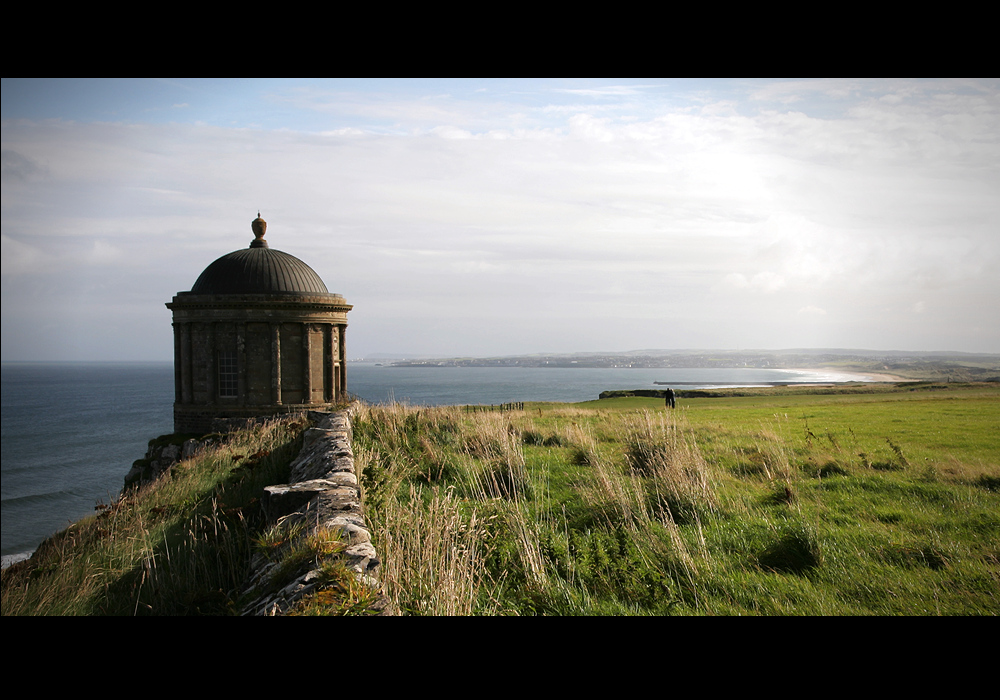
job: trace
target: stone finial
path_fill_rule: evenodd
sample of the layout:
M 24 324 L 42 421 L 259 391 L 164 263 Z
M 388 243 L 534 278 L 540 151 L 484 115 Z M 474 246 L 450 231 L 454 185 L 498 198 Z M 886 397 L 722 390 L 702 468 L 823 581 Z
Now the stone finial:
M 255 238 L 250 245 L 251 248 L 268 248 L 268 245 L 264 237 L 267 225 L 265 221 L 260 216 L 259 211 L 257 218 L 252 222 L 251 227 L 254 234 Z

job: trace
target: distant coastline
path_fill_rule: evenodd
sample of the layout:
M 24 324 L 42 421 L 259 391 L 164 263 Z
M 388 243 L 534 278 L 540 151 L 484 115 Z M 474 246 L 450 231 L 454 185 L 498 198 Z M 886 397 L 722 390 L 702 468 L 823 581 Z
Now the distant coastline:
M 811 371 L 856 376 L 858 381 L 895 382 L 922 380 L 949 381 L 1000 381 L 1000 354 L 951 352 L 920 352 L 823 349 L 792 349 L 771 351 L 741 350 L 644 350 L 615 353 L 574 353 L 484 357 L 398 358 L 379 357 L 379 363 L 387 367 L 469 367 L 631 369 L 753 369 Z

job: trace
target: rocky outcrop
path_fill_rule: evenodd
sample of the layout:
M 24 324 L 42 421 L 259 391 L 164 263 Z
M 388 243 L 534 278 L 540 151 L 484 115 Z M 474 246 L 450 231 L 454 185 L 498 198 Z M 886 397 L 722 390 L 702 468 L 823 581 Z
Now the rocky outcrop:
M 149 442 L 145 457 L 134 462 L 124 481 L 124 485 L 126 489 L 154 481 L 164 474 L 175 464 L 181 461 L 195 456 L 209 444 L 213 444 L 218 436 L 211 436 L 201 439 L 187 438 L 171 434 L 159 437 Z

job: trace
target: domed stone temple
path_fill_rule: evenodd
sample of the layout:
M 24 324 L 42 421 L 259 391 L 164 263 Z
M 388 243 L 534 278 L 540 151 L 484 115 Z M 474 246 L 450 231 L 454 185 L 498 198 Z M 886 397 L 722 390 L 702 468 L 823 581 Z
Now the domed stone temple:
M 270 248 L 264 238 L 266 223 L 258 216 L 251 225 L 255 237 L 249 247 L 220 257 L 203 271 L 189 292 L 179 292 L 167 306 L 173 312 L 175 381 L 174 432 L 190 433 L 211 431 L 213 418 L 249 418 L 307 410 L 329 410 L 347 395 L 345 340 L 348 313 L 352 308 L 340 294 L 331 294 L 317 273 L 297 257 Z

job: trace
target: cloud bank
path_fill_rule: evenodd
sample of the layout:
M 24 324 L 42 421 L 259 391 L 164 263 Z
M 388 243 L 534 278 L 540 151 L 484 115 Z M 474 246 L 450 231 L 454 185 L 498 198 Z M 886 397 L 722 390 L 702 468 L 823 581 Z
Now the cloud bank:
M 169 359 L 172 355 L 170 315 L 163 305 L 219 256 L 247 245 L 258 209 L 268 222 L 269 244 L 303 259 L 354 306 L 348 344 L 353 357 L 375 352 L 472 355 L 669 348 L 862 347 L 880 349 L 999 351 L 997 266 L 1000 261 L 1000 85 L 995 81 L 819 81 L 667 83 L 644 81 L 323 84 L 243 83 L 262 111 L 245 117 L 269 127 L 232 123 L 242 100 L 215 102 L 211 115 L 187 94 L 183 99 L 192 121 L 75 119 L 71 111 L 48 118 L 19 117 L 4 82 L 2 234 L 3 359 Z M 182 101 L 167 91 L 164 105 Z

